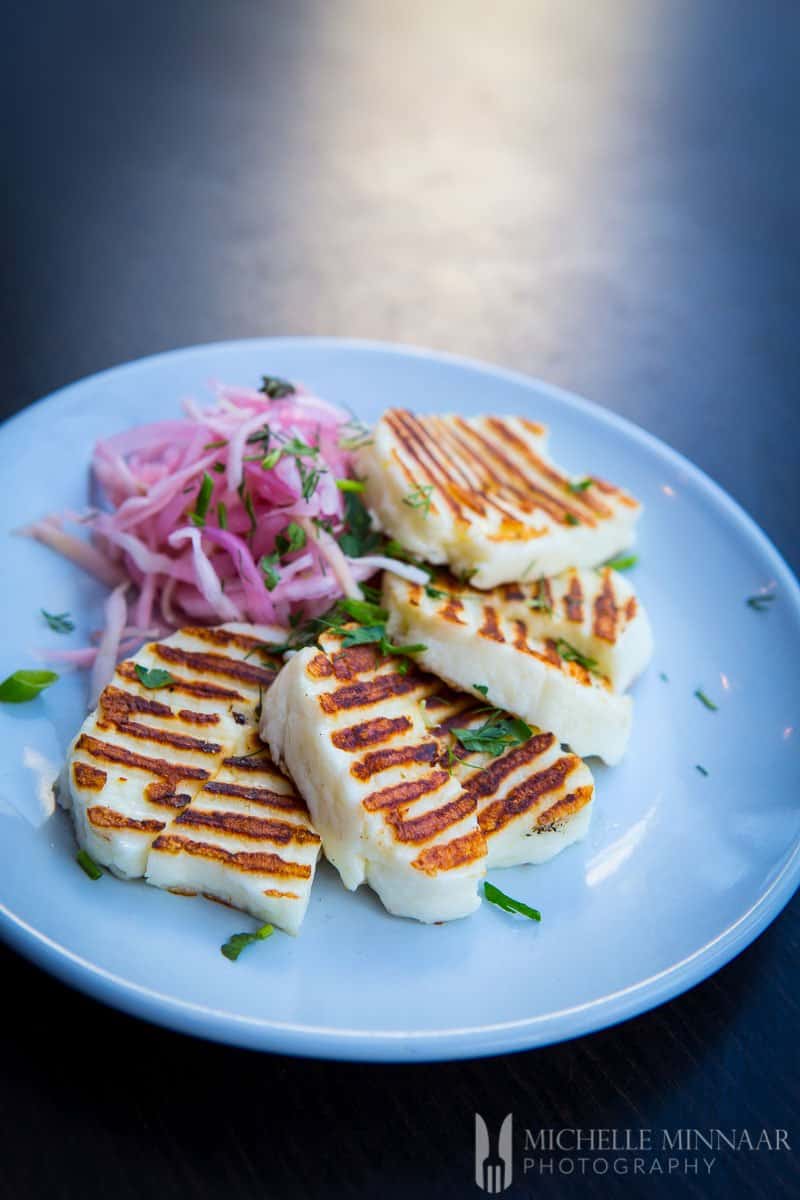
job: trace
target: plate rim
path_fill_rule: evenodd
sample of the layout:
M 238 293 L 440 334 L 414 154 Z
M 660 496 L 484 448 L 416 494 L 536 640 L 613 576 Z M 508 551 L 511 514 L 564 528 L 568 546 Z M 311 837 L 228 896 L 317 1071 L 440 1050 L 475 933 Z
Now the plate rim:
M 646 1012 L 705 980 L 746 948 L 784 910 L 800 882 L 800 841 L 798 837 L 783 866 L 748 909 L 709 942 L 659 972 L 619 990 L 568 1008 L 507 1022 L 431 1030 L 359 1030 L 283 1022 L 224 1011 L 162 993 L 108 971 L 52 939 L 0 903 L 0 932 L 13 949 L 72 987 L 129 1014 L 178 1031 L 245 1047 L 292 1055 L 352 1061 L 394 1062 L 452 1060 L 532 1049 L 598 1031 Z M 125 370 L 156 368 L 164 360 L 264 346 L 267 351 L 283 347 L 370 351 L 449 364 L 521 385 L 606 425 L 686 473 L 689 479 L 724 511 L 745 537 L 766 555 L 800 621 L 800 583 L 774 543 L 739 503 L 689 458 L 634 422 L 564 388 L 530 375 L 458 354 L 412 345 L 359 338 L 280 336 L 215 341 L 163 351 L 115 365 L 72 382 L 28 404 L 0 424 L 0 435 L 41 405 L 60 405 L 74 390 Z

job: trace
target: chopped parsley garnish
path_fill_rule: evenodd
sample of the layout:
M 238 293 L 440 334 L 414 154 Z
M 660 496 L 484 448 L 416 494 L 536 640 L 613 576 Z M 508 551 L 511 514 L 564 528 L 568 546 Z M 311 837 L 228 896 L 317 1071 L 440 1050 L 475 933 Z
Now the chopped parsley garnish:
M 363 596 L 366 600 L 377 605 L 380 605 L 381 595 L 380 589 L 363 583 L 359 585 Z
M 217 513 L 218 525 L 221 530 L 226 530 L 228 526 L 227 519 L 227 507 L 221 500 L 217 505 Z
M 341 428 L 345 435 L 339 438 L 339 447 L 348 450 L 355 450 L 372 444 L 371 430 L 356 417 L 352 416 Z
M 168 686 L 174 685 L 176 681 L 168 670 L 157 668 L 148 669 L 137 663 L 135 666 L 135 671 L 138 679 L 142 686 L 148 689 L 156 689 Z
M 346 598 L 339 601 L 337 607 L 359 624 L 372 625 L 385 622 L 388 618 L 388 611 L 378 604 L 368 600 L 360 600 L 353 598 Z
M 610 559 L 603 563 L 603 567 L 610 568 L 617 571 L 625 571 L 635 566 L 638 562 L 638 555 L 629 555 L 627 556 L 619 556 Z
M 52 614 L 41 608 L 40 612 L 51 630 L 57 633 L 69 633 L 74 631 L 75 625 L 68 612 L 57 614 Z
M 487 900 L 507 912 L 521 915 L 538 922 L 542 920 L 541 913 L 528 905 L 509 896 L 487 881 L 484 885 L 484 895 Z
M 271 399 L 280 399 L 295 394 L 296 390 L 293 384 L 279 377 L 269 376 L 262 376 L 262 384 L 258 390 Z
M 659 677 L 663 682 L 669 682 L 669 678 L 667 674 L 664 671 L 660 672 Z
M 380 655 L 385 656 L 393 655 L 406 656 L 420 653 L 427 649 L 426 645 L 421 643 L 398 645 L 393 644 L 386 634 L 385 623 L 357 627 L 358 629 L 345 631 L 342 644 L 345 649 L 355 645 L 378 644 Z
M 430 511 L 432 500 L 432 495 L 434 488 L 433 484 L 427 485 L 419 485 L 414 490 L 404 497 L 402 501 L 408 507 L 421 510 L 424 516 L 428 515 Z
M 230 961 L 235 962 L 245 948 L 256 942 L 266 940 L 274 933 L 273 925 L 265 924 L 254 932 L 243 932 L 232 935 L 220 948 L 223 955 Z
M 475 683 L 473 686 L 474 690 L 479 691 L 485 698 L 488 694 L 488 685 Z
M 259 562 L 259 567 L 263 575 L 265 585 L 268 591 L 273 591 L 280 581 L 280 573 L 277 567 L 279 556 L 278 550 L 270 555 L 262 556 Z
M 208 473 L 204 472 L 203 477 L 197 497 L 194 510 L 189 515 L 189 519 L 194 526 L 201 527 L 205 525 L 205 520 L 214 486 L 214 481 Z
M 240 499 L 247 513 L 250 523 L 249 536 L 256 532 L 257 522 L 252 497 L 243 480 L 237 491 Z
M 362 480 L 344 478 L 336 479 L 336 485 L 339 490 L 346 493 L 364 493 L 367 484 Z
M 376 549 L 381 540 L 380 534 L 372 528 L 369 513 L 360 497 L 357 493 L 345 492 L 345 519 L 348 529 L 338 538 L 340 547 L 344 553 L 350 557 L 363 557 Z
M 283 531 L 276 536 L 275 545 L 277 550 L 281 556 L 290 553 L 300 550 L 306 545 L 307 540 L 305 531 L 302 526 L 295 522 L 290 522 Z
M 544 578 L 537 581 L 537 591 L 535 596 L 533 596 L 529 602 L 530 610 L 543 612 L 547 615 L 553 615 L 553 607 L 549 601 L 547 587 Z
M 325 518 L 320 518 L 315 516 L 311 518 L 312 524 L 317 528 L 331 535 L 334 533 L 334 528 L 332 520 Z
M 708 709 L 712 711 L 718 711 L 718 705 L 709 698 L 702 689 L 699 688 L 694 691 L 694 696 Z
M 569 662 L 575 662 L 589 671 L 594 671 L 597 667 L 597 661 L 583 654 L 579 651 L 570 643 L 563 638 L 555 639 L 555 647 L 557 652 L 562 659 Z
M 220 474 L 224 474 L 226 470 L 225 464 L 219 460 L 212 465 L 212 470 L 216 473 Z
M 448 593 L 429 584 L 425 586 L 425 592 L 428 597 L 435 600 L 446 597 Z
M 566 486 L 568 491 L 573 494 L 580 494 L 586 491 L 591 485 L 592 487 L 593 480 L 589 478 L 585 478 L 574 482 L 568 482 Z
M 296 458 L 296 463 L 301 482 L 301 496 L 307 502 L 315 492 L 323 471 L 316 468 L 309 469 L 305 467 L 300 458 Z
M 521 718 L 509 716 L 503 717 L 501 710 L 494 709 L 482 726 L 475 728 L 453 728 L 452 733 L 463 747 L 470 753 L 485 753 L 498 758 L 506 749 L 524 744 L 532 736 L 533 730 Z
M 565 516 L 565 520 L 568 525 L 575 526 L 580 525 L 580 521 L 578 517 L 574 514 L 568 511 Z
M 699 773 L 705 777 L 707 777 L 709 774 L 708 770 L 703 766 L 699 764 L 696 764 L 696 769 Z
M 277 447 L 265 454 L 261 461 L 261 465 L 264 470 L 270 470 L 276 466 L 282 455 L 282 447 Z
M 0 685 L 0 701 L 11 703 L 23 703 L 33 700 L 45 689 L 58 680 L 59 675 L 51 671 L 41 670 L 18 670 L 6 678 Z
M 775 593 L 762 593 L 751 596 L 746 600 L 746 604 L 755 611 L 760 612 L 767 611 L 770 603 L 774 601 L 775 597 Z
M 219 439 L 208 443 L 203 446 L 204 451 L 221 448 L 228 444 L 226 439 Z M 215 464 L 215 470 L 218 464 Z
M 76 861 L 88 877 L 94 881 L 99 880 L 104 873 L 85 850 L 79 850 L 76 856 Z

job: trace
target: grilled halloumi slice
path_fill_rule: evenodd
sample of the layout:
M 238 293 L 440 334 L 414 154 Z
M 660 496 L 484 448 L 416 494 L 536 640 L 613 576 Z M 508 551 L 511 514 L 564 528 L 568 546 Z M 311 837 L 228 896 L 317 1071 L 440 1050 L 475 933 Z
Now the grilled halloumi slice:
M 598 755 L 611 765 L 619 761 L 626 748 L 632 720 L 632 699 L 615 693 L 608 678 L 567 657 L 562 641 L 537 637 L 530 615 L 521 611 L 510 614 L 483 593 L 467 589 L 458 594 L 445 593 L 443 589 L 412 584 L 386 573 L 383 586 L 383 603 L 389 614 L 386 628 L 397 643 L 421 643 L 425 647 L 416 657 L 421 666 L 456 687 L 478 696 L 475 684 L 487 689 L 485 695 L 489 703 L 553 733 L 579 756 Z
M 425 702 L 425 718 L 432 736 L 443 741 L 442 757 L 462 784 L 466 794 L 475 798 L 479 825 L 487 842 L 488 868 L 545 862 L 585 836 L 589 827 L 594 799 L 594 780 L 588 767 L 574 754 L 564 751 L 553 733 L 536 730 L 530 739 L 495 756 L 466 750 L 453 731 L 478 730 L 487 722 L 486 707 L 466 695 L 440 686 L 436 694 Z
M 633 497 L 597 477 L 576 489 L 572 480 L 547 455 L 547 428 L 523 417 L 474 417 L 419 415 L 400 409 L 389 409 L 376 425 L 371 442 L 358 451 L 358 473 L 365 478 L 364 499 L 378 526 L 414 553 L 434 564 L 448 563 L 460 576 L 469 573 L 473 585 L 484 590 L 502 583 L 559 573 L 571 566 L 594 567 L 633 544 L 640 505 Z
M 261 732 L 274 757 L 287 765 L 308 802 L 327 855 L 351 890 L 366 880 L 390 912 L 429 922 L 467 915 L 478 905 L 477 887 L 486 867 L 542 862 L 584 835 L 589 825 L 594 788 L 590 771 L 574 754 L 563 752 L 553 734 L 536 732 L 526 743 L 506 749 L 499 757 L 466 751 L 453 730 L 477 729 L 487 720 L 485 706 L 464 694 L 451 692 L 441 681 L 395 658 L 383 659 L 368 644 L 341 650 L 341 638 L 325 635 L 320 651 L 310 648 L 295 655 L 278 678 L 262 717 Z
M 203 893 L 296 935 L 306 912 L 321 842 L 312 826 L 308 810 L 289 779 L 274 766 L 267 751 L 253 731 L 250 752 L 225 758 L 213 780 L 206 781 L 191 801 L 154 840 L 147 862 L 146 882 L 181 894 Z
M 389 912 L 430 923 L 466 916 L 479 905 L 478 884 L 485 872 L 486 843 L 478 825 L 476 800 L 463 790 L 459 781 L 440 761 L 441 744 L 425 727 L 423 701 L 435 694 L 440 682 L 412 669 L 402 674 L 403 659 L 380 658 L 371 644 L 342 649 L 341 638 L 324 634 L 318 648 L 310 647 L 295 653 L 280 673 L 262 713 L 261 734 L 275 761 L 289 772 L 308 805 L 326 855 L 351 891 L 365 881 L 376 892 Z

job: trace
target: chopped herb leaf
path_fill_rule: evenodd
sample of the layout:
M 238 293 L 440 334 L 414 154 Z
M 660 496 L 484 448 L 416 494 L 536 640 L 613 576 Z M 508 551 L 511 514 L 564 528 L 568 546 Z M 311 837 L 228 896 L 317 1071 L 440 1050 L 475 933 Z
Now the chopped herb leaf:
M 347 492 L 345 496 L 345 520 L 348 530 L 339 537 L 339 545 L 343 552 L 350 557 L 362 557 L 375 550 L 381 540 L 380 535 L 372 529 L 369 512 L 358 494 Z
M 262 384 L 258 390 L 271 399 L 280 399 L 295 394 L 296 388 L 290 382 L 279 377 L 267 376 L 262 376 Z
M 244 481 L 239 486 L 237 492 L 250 520 L 250 526 L 249 535 L 253 534 L 257 528 L 257 524 L 252 497 Z
M 488 685 L 480 684 L 475 683 L 473 686 L 474 690 L 479 691 L 485 698 L 488 694 Z
M 259 562 L 259 567 L 263 575 L 265 585 L 268 591 L 273 591 L 280 581 L 280 573 L 276 566 L 279 558 L 278 551 L 272 554 L 262 557 Z
M 408 507 L 421 510 L 424 516 L 428 515 L 430 511 L 434 487 L 431 483 L 430 485 L 419 485 L 414 490 L 404 497 L 402 502 Z
M 223 439 L 218 440 L 209 442 L 203 446 L 203 451 L 208 451 L 213 449 L 222 448 L 228 444 L 227 440 Z
M 301 481 L 301 494 L 304 500 L 308 501 L 315 492 L 320 479 L 323 472 L 315 468 L 307 470 L 299 458 L 296 461 Z
M 617 556 L 606 561 L 602 566 L 618 571 L 625 571 L 635 566 L 638 562 L 638 555 L 629 555 L 627 556 Z
M 575 526 L 580 525 L 580 521 L 578 517 L 574 514 L 568 511 L 565 516 L 565 520 L 568 525 Z
M 245 948 L 258 941 L 266 940 L 274 933 L 273 925 L 265 924 L 256 931 L 233 934 L 221 947 L 221 953 L 230 961 L 235 962 Z
M 214 481 L 208 473 L 204 472 L 203 477 L 197 497 L 194 510 L 189 515 L 189 519 L 195 526 L 200 527 L 204 526 L 205 520 L 214 486 Z
M 135 666 L 135 671 L 139 681 L 144 688 L 151 689 L 156 689 L 172 685 L 176 682 L 169 671 L 159 668 L 148 669 L 137 663 Z
M 361 601 L 353 598 L 346 598 L 338 601 L 338 607 L 351 618 L 361 624 L 373 625 L 387 621 L 388 611 L 379 605 L 366 600 Z
M 333 535 L 334 531 L 333 522 L 329 519 L 327 519 L 316 517 L 311 518 L 312 523 L 315 527 L 324 531 L 330 535 Z
M 366 485 L 362 480 L 342 478 L 336 480 L 336 485 L 339 490 L 343 492 L 358 493 L 364 493 Z
M 341 428 L 345 435 L 339 438 L 339 447 L 348 450 L 354 450 L 372 444 L 371 429 L 353 415 Z
M 668 675 L 664 672 L 660 672 L 659 677 L 663 682 L 667 682 L 670 680 L 669 679 Z
M 59 633 L 69 633 L 74 631 L 75 625 L 68 612 L 57 614 L 52 614 L 43 609 L 39 610 L 52 631 Z
M 555 647 L 557 652 L 563 660 L 577 663 L 589 671 L 594 671 L 597 667 L 597 661 L 589 657 L 584 655 L 565 639 L 560 638 L 555 640 Z
M 363 583 L 359 585 L 363 596 L 367 600 L 372 603 L 379 605 L 381 597 L 380 589 L 371 586 Z
M 574 482 L 568 482 L 566 486 L 568 491 L 573 494 L 580 494 L 586 491 L 591 485 L 592 487 L 593 480 L 589 478 L 585 478 Z
M 708 770 L 703 766 L 699 764 L 696 764 L 696 769 L 699 773 L 705 777 L 707 777 L 709 774 Z
M 80 850 L 76 855 L 76 860 L 82 869 L 89 878 L 94 881 L 99 880 L 104 873 L 85 850 Z
M 516 717 L 503 717 L 500 710 L 493 710 L 483 725 L 477 728 L 453 728 L 452 733 L 464 748 L 471 753 L 486 753 L 497 758 L 508 748 L 524 744 L 532 735 L 532 730 L 524 721 Z
M 755 611 L 760 612 L 767 611 L 770 603 L 774 601 L 775 597 L 775 593 L 762 593 L 751 596 L 746 600 L 746 604 Z
M 547 615 L 553 615 L 553 605 L 549 604 L 547 586 L 543 577 L 537 583 L 537 590 L 536 595 L 532 597 L 529 603 L 530 610 L 543 612 Z
M 302 549 L 306 544 L 306 533 L 302 526 L 294 522 L 290 522 L 282 533 L 279 533 L 276 537 L 275 545 L 278 551 L 281 556 Z
M 425 592 L 428 597 L 432 599 L 440 599 L 446 597 L 448 593 L 435 587 L 430 584 L 425 586 Z
M 0 685 L 0 701 L 11 703 L 23 703 L 34 699 L 46 688 L 58 680 L 59 675 L 51 671 L 33 670 L 19 670 L 7 677 Z
M 217 505 L 217 511 L 218 525 L 221 530 L 226 530 L 228 526 L 227 519 L 227 507 L 221 500 Z
M 212 466 L 212 470 L 216 473 L 220 474 L 224 474 L 226 470 L 225 464 L 221 462 L 215 462 Z
M 718 705 L 709 699 L 709 697 L 699 688 L 694 691 L 694 696 L 708 709 L 712 711 L 718 711 Z
M 541 913 L 523 902 L 515 900 L 487 881 L 484 885 L 484 895 L 487 900 L 507 912 L 519 914 L 537 922 L 541 921 Z
M 276 447 L 262 458 L 261 465 L 264 470 L 269 470 L 275 467 L 282 455 L 282 447 Z

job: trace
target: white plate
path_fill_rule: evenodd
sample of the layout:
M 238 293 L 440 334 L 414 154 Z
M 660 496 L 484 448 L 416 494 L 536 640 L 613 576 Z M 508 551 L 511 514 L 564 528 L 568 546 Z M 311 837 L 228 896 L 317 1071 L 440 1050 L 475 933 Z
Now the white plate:
M 576 475 L 593 470 L 627 487 L 645 503 L 637 566 L 631 577 L 649 610 L 657 640 L 655 662 L 635 688 L 635 726 L 625 763 L 611 771 L 593 763 L 599 794 L 589 838 L 546 865 L 492 873 L 501 888 L 543 910 L 540 927 L 486 905 L 470 919 L 432 928 L 389 917 L 368 890 L 347 894 L 330 868 L 321 867 L 300 937 L 277 935 L 231 964 L 218 953 L 221 942 L 253 921 L 208 901 L 184 899 L 109 877 L 91 883 L 75 864 L 71 828 L 62 812 L 52 813 L 47 787 L 84 712 L 85 679 L 72 674 L 30 705 L 0 705 L 0 891 L 4 937 L 38 964 L 76 986 L 138 1016 L 202 1036 L 284 1053 L 371 1060 L 445 1059 L 533 1047 L 591 1031 L 648 1009 L 706 977 L 748 944 L 786 904 L 798 881 L 798 645 L 800 598 L 796 582 L 771 544 L 735 503 L 687 460 L 632 425 L 560 390 L 511 373 L 431 353 L 350 341 L 289 339 L 211 345 L 145 359 L 75 384 L 23 412 L 0 430 L 0 451 L 5 473 L 4 533 L 44 512 L 85 503 L 91 446 L 97 437 L 176 412 L 181 396 L 203 394 L 210 379 L 253 385 L 266 371 L 298 379 L 371 421 L 388 405 L 469 413 L 521 412 L 551 425 L 555 458 Z M 98 624 L 102 591 L 39 544 L 4 536 L 0 677 L 31 662 L 37 645 L 76 643 Z M 37 613 L 41 607 L 76 614 L 80 627 L 70 640 L 49 633 Z M 778 596 L 766 614 L 747 608 L 744 598 L 769 585 Z M 720 711 L 708 712 L 692 695 L 700 685 L 718 702 Z

